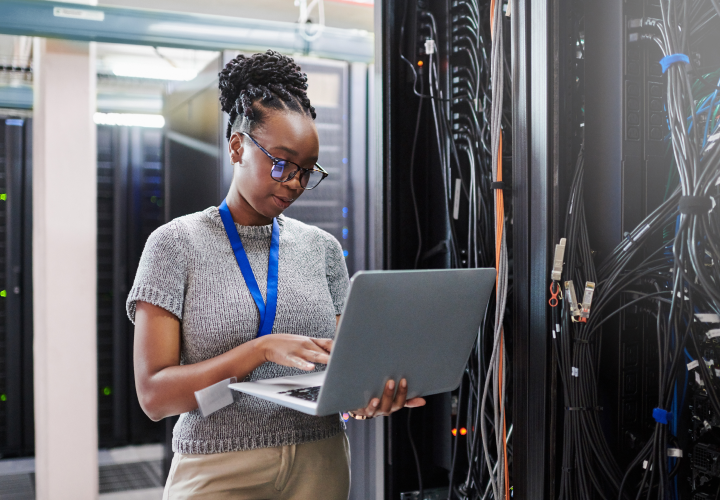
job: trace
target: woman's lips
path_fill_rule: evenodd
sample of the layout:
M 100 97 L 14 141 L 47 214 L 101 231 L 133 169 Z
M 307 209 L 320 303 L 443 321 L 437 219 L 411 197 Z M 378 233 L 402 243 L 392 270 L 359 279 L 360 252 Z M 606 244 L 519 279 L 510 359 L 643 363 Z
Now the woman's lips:
M 288 200 L 279 197 L 275 195 L 273 195 L 273 199 L 277 206 L 278 205 L 282 210 L 286 209 L 291 205 L 294 200 L 292 199 L 286 199 Z

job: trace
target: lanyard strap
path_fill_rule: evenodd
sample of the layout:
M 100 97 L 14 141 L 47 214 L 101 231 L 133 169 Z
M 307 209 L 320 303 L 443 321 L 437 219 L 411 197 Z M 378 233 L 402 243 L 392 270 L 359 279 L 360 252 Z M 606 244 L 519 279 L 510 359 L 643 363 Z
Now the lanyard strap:
M 224 199 L 219 208 L 220 215 L 233 251 L 246 284 L 258 308 L 260 317 L 260 324 L 257 336 L 271 334 L 276 314 L 278 282 L 279 254 L 279 226 L 276 218 L 273 217 L 271 242 L 268 267 L 267 288 L 267 306 L 265 303 L 256 280 L 229 209 Z

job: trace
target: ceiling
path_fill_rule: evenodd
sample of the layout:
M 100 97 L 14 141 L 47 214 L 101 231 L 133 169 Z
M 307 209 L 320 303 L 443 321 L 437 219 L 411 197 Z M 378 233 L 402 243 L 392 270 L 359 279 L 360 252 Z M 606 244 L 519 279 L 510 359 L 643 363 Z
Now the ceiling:
M 300 10 L 293 0 L 205 0 L 201 1 L 193 0 L 98 0 L 98 6 L 113 6 L 162 10 L 189 13 L 227 16 L 254 19 L 294 22 L 298 20 Z M 325 25 L 332 27 L 365 30 L 369 32 L 374 32 L 373 21 L 374 17 L 373 0 L 324 0 L 325 18 Z M 318 20 L 317 9 L 313 9 L 310 18 L 314 23 Z

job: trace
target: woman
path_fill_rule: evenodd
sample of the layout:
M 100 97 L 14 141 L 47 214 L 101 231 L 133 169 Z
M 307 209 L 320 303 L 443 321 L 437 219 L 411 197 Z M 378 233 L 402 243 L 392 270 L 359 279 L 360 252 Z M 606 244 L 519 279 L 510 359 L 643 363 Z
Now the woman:
M 349 449 L 339 416 L 313 417 L 240 393 L 234 403 L 204 418 L 199 414 L 194 393 L 226 379 L 253 380 L 292 375 L 325 367 L 349 281 L 340 243 L 327 232 L 281 215 L 305 190 L 313 188 L 327 175 L 317 163 L 319 147 L 314 110 L 306 94 L 306 77 L 292 59 L 271 51 L 247 58 L 239 54 L 220 74 L 221 106 L 229 115 L 227 137 L 235 174 L 224 204 L 173 220 L 155 231 L 148 239 L 127 304 L 128 314 L 135 324 L 134 359 L 136 385 L 141 406 L 153 421 L 181 413 L 173 434 L 174 457 L 163 497 L 171 499 L 347 499 L 349 488 Z M 372 398 L 367 407 L 352 413 L 357 419 L 387 415 L 403 407 L 425 404 L 420 397 L 406 402 L 407 385 L 403 379 L 396 390 L 393 380 L 388 382 L 381 398 Z

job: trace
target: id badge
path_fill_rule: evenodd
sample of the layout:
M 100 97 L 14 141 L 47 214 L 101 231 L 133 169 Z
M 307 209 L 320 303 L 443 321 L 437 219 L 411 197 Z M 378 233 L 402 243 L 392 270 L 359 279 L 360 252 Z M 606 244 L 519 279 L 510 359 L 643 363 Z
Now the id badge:
M 234 401 L 233 392 L 228 386 L 236 381 L 236 376 L 231 378 L 226 379 L 194 393 L 202 417 L 206 418 L 213 413 L 233 403 Z

